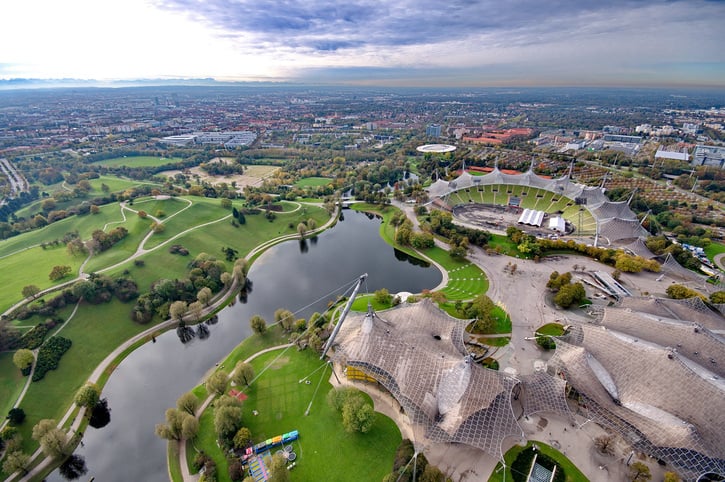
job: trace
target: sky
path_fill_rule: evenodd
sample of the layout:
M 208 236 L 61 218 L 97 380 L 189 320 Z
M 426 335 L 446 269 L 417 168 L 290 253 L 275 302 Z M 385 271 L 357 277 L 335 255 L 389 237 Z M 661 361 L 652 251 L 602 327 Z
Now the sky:
M 66 78 L 105 80 L 209 78 L 225 81 L 284 81 L 308 83 L 407 86 L 725 86 L 725 1 L 685 0 L 327 0 L 1 0 L 0 5 L 0 79 L 23 78 L 55 79 Z

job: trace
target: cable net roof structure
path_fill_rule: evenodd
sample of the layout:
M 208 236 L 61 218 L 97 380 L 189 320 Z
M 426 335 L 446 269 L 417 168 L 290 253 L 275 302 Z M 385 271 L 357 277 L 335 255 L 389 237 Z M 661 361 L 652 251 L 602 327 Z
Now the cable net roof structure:
M 414 304 L 405 303 L 379 314 L 369 310 L 367 314 L 350 314 L 340 329 L 334 344 L 333 360 L 343 366 L 352 367 L 375 379 L 393 395 L 403 408 L 413 424 L 423 427 L 426 439 L 433 442 L 462 443 L 476 447 L 495 456 L 500 456 L 501 441 L 508 436 L 523 436 L 511 406 L 512 390 L 519 381 L 501 373 L 474 364 L 466 352 L 463 343 L 464 327 L 471 321 L 454 319 L 438 309 L 431 301 L 425 299 Z
M 506 185 L 521 186 L 527 186 L 548 191 L 576 200 L 590 212 L 597 222 L 598 242 L 600 238 L 610 245 L 621 244 L 625 242 L 648 236 L 647 231 L 638 223 L 636 214 L 629 208 L 629 202 L 612 202 L 605 196 L 603 188 L 580 185 L 573 182 L 568 174 L 559 178 L 551 179 L 537 175 L 531 168 L 522 174 L 512 174 L 504 173 L 496 165 L 491 172 L 482 176 L 474 176 L 465 170 L 455 179 L 447 182 L 440 179 L 427 188 L 429 199 L 442 198 L 456 191 L 477 186 Z
M 601 317 L 598 324 L 612 330 L 624 333 L 638 339 L 645 340 L 670 349 L 694 363 L 700 364 L 720 377 L 725 379 L 725 339 L 697 323 L 669 318 L 634 312 L 629 309 L 617 307 L 604 307 Z
M 523 415 L 527 417 L 540 412 L 552 412 L 561 415 L 573 422 L 574 418 L 566 400 L 566 381 L 561 378 L 549 376 L 544 372 L 537 372 L 530 375 L 522 375 L 519 377 L 522 383 L 523 389 L 522 401 L 523 403 Z
M 652 315 L 663 318 L 670 318 L 697 323 L 712 331 L 725 330 L 725 319 L 721 313 L 712 310 L 698 297 L 677 300 L 665 298 L 643 297 L 622 298 L 619 303 L 620 307 Z
M 598 423 L 615 429 L 637 449 L 671 463 L 682 475 L 691 478 L 710 472 L 725 474 L 725 381 L 706 367 L 686 358 L 676 351 L 645 339 L 603 326 L 589 325 L 573 325 L 568 336 L 557 339 L 555 355 L 549 360 L 549 368 L 564 378 L 580 395 L 582 408 L 588 417 Z M 640 320 L 644 324 L 653 324 L 650 328 L 629 326 L 635 321 L 625 314 L 626 309 L 603 313 L 602 322 L 664 338 L 669 335 L 655 335 L 649 332 L 656 330 L 655 320 Z M 718 359 L 722 358 L 722 347 L 710 338 L 710 349 L 719 350 Z
M 646 259 L 652 259 L 658 257 L 648 249 L 646 245 L 642 238 L 637 238 L 636 240 L 622 248 L 630 252 L 636 256 L 639 256 Z

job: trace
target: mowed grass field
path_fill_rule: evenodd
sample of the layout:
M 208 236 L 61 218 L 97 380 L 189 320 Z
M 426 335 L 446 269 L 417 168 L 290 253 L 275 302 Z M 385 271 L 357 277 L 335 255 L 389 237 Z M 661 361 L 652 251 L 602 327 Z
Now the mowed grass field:
M 89 180 L 92 190 L 83 198 L 75 198 L 65 202 L 58 202 L 56 209 L 63 209 L 80 204 L 85 200 L 108 195 L 103 190 L 102 186 L 105 184 L 108 188 L 109 193 L 118 193 L 137 186 L 146 185 L 156 187 L 162 187 L 159 184 L 145 181 L 139 181 L 111 175 L 102 175 L 98 178 Z M 42 213 L 41 206 L 45 199 L 41 199 L 17 211 L 16 215 L 19 217 L 29 218 L 39 213 Z M 66 183 L 60 183 L 43 188 L 43 190 L 52 196 L 54 192 L 71 190 L 76 186 Z
M 448 272 L 449 280 L 445 288 L 441 290 L 449 300 L 469 300 L 474 298 L 478 295 L 486 292 L 489 286 L 487 278 L 484 272 L 475 265 L 466 260 L 452 259 L 448 252 L 438 247 L 434 247 L 423 251 L 425 255 L 443 267 Z
M 308 350 L 300 352 L 293 348 L 283 353 L 279 350 L 264 354 L 252 361 L 256 374 L 262 374 L 251 387 L 245 390 L 249 397 L 243 404 L 243 424 L 251 430 L 255 443 L 294 430 L 299 430 L 300 438 L 292 444 L 297 455 L 297 464 L 291 475 L 294 481 L 310 482 L 322 480 L 378 482 L 391 471 L 395 449 L 401 440 L 400 432 L 392 420 L 378 413 L 372 430 L 365 434 L 344 432 L 340 414 L 332 410 L 326 400 L 327 393 L 334 388 L 329 382 L 330 370 L 314 351 Z M 202 435 L 205 447 L 216 447 L 213 432 L 213 416 L 205 412 L 202 421 Z M 219 481 L 230 481 L 226 471 L 218 470 Z M 309 376 L 309 384 L 299 382 Z M 215 455 L 224 459 L 220 449 Z M 252 410 L 257 410 L 258 416 L 253 415 Z M 309 415 L 304 414 L 309 406 Z
M 96 305 L 83 304 L 76 314 L 57 335 L 70 339 L 73 345 L 62 357 L 57 370 L 50 370 L 43 379 L 31 384 L 21 406 L 27 414 L 26 421 L 21 425 L 20 430 L 23 436 L 25 450 L 29 453 L 37 447 L 37 443 L 30 438 L 32 428 L 39 420 L 47 418 L 60 419 L 72 402 L 76 392 L 84 383 L 94 368 L 122 341 L 148 328 L 148 325 L 140 325 L 131 321 L 129 315 L 134 303 L 124 304 L 115 299 L 109 303 Z M 60 314 L 65 320 L 70 315 L 73 305 L 63 309 Z
M 174 164 L 183 160 L 182 158 L 175 157 L 169 158 L 150 156 L 131 156 L 127 157 L 123 157 L 113 158 L 95 162 L 94 164 L 103 166 L 116 167 L 125 166 L 134 168 L 139 167 L 150 167 L 169 164 Z
M 308 177 L 310 178 L 305 178 L 298 180 L 294 186 L 303 188 L 308 187 L 312 187 L 325 186 L 333 182 L 333 178 L 319 177 Z

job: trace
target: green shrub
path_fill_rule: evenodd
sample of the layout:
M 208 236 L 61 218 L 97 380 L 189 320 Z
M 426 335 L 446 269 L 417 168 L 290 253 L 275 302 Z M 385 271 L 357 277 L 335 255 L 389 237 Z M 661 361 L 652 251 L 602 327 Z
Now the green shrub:
M 57 368 L 62 355 L 70 348 L 72 344 L 71 340 L 57 336 L 50 339 L 42 345 L 38 353 L 38 357 L 34 374 L 32 380 L 33 382 L 41 380 L 49 370 L 53 370 Z
M 23 335 L 21 339 L 21 343 L 22 347 L 32 350 L 38 348 L 43 342 L 45 337 L 50 330 L 47 325 L 43 323 L 40 323 L 34 327 Z

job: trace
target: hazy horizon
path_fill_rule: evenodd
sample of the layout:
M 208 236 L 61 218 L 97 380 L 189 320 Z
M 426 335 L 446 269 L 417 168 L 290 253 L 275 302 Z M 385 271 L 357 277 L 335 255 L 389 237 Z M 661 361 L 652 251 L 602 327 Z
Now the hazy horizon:
M 725 87 L 725 2 L 703 0 L 647 1 L 617 0 L 610 2 L 562 0 L 555 3 L 532 0 L 450 2 L 361 0 L 339 4 L 332 0 L 205 0 L 124 0 L 94 1 L 8 0 L 0 8 L 0 79 L 75 79 L 102 82 L 146 80 L 211 79 L 218 81 L 252 81 L 315 84 L 406 87 Z

